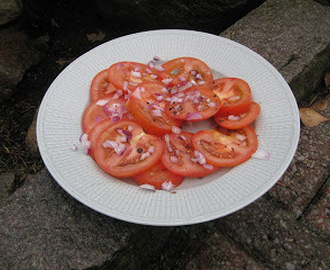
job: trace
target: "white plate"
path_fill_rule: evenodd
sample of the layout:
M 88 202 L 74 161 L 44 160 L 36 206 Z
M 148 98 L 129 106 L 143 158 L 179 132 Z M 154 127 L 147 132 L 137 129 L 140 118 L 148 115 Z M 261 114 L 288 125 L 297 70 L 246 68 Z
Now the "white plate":
M 298 109 L 295 99 L 288 85 L 276 69 L 262 57 L 242 45 L 221 37 L 201 32 L 182 30 L 158 30 L 134 34 L 115 39 L 103 44 L 84 54 L 68 66 L 54 81 L 49 88 L 40 106 L 37 124 L 37 137 L 42 158 L 49 171 L 57 182 L 72 196 L 82 203 L 97 211 L 114 218 L 140 224 L 173 226 L 199 223 L 225 216 L 248 205 L 268 191 L 284 173 L 292 159 L 298 144 L 300 125 Z M 89 86 L 96 73 L 116 62 L 125 60 L 147 63 L 156 55 L 165 60 L 186 56 L 196 57 L 207 63 L 216 73 L 231 77 L 238 77 L 247 81 L 252 89 L 254 100 L 261 105 L 262 111 L 254 125 L 258 136 L 260 149 L 270 152 L 271 158 L 267 160 L 251 159 L 245 163 L 225 171 L 220 171 L 202 179 L 187 179 L 175 194 L 164 191 L 151 192 L 140 188 L 132 183 L 118 180 L 104 173 L 80 148 L 76 151 L 72 151 L 72 144 L 79 145 L 79 138 L 82 134 L 81 117 L 89 102 Z

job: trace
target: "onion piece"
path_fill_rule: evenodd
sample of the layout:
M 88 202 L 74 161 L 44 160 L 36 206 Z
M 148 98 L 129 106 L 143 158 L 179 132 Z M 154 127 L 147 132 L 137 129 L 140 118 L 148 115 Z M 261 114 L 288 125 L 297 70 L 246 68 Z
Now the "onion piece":
M 141 91 L 141 88 L 139 87 L 137 87 L 132 94 L 132 96 L 133 96 L 139 99 L 142 99 L 140 91 Z
M 170 161 L 174 163 L 177 163 L 178 161 L 178 157 L 171 155 L 170 157 Z
M 172 129 L 171 129 L 174 134 L 180 134 L 182 130 L 181 129 L 181 128 L 174 126 L 172 126 Z
M 174 188 L 175 187 L 171 181 L 166 181 L 164 182 L 163 182 L 161 186 L 162 190 L 167 191 L 172 191 Z
M 148 184 L 142 184 L 144 185 L 140 185 L 139 188 L 146 189 L 147 190 L 154 191 L 155 193 L 156 189 L 155 186 Z
M 101 145 L 105 148 L 109 148 L 113 149 L 120 157 L 123 154 L 126 149 L 126 148 L 125 144 L 119 143 L 115 141 L 107 140 Z
M 208 163 L 204 164 L 203 163 L 203 167 L 206 169 L 211 170 L 213 169 L 213 166 L 210 164 L 206 164 Z
M 253 153 L 251 157 L 258 159 L 267 160 L 271 159 L 270 158 L 270 153 L 266 151 L 262 150 L 258 150 L 254 153 Z
M 95 104 L 99 106 L 103 106 L 107 104 L 110 100 L 108 99 L 99 99 Z
M 88 135 L 85 133 L 83 133 L 80 138 L 80 142 L 82 143 L 84 150 L 85 148 L 85 153 L 88 154 L 90 153 L 91 145 L 91 141 L 88 140 Z
M 173 79 L 171 78 L 165 78 L 167 79 L 163 79 L 162 82 L 166 85 L 167 85 L 173 81 Z
M 202 115 L 200 113 L 196 112 L 192 112 L 191 114 L 190 112 L 186 118 L 186 120 L 199 120 L 203 119 Z

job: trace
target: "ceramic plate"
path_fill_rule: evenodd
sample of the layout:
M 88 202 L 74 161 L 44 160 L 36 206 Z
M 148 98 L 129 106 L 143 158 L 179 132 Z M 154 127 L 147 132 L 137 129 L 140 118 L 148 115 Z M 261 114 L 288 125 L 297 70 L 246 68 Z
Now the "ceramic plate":
M 270 189 L 282 175 L 290 164 L 297 147 L 300 125 L 298 109 L 295 99 L 288 85 L 276 69 L 262 57 L 246 47 L 225 38 L 201 32 L 182 30 L 155 30 L 129 35 L 109 41 L 91 50 L 78 58 L 62 71 L 50 86 L 40 106 L 37 124 L 37 135 L 41 156 L 49 171 L 60 186 L 80 202 L 97 211 L 114 218 L 134 223 L 166 226 L 194 224 L 211 220 L 230 214 L 250 204 Z M 254 124 L 259 140 L 259 150 L 270 152 L 270 160 L 253 159 L 233 168 L 219 171 L 201 179 L 186 179 L 180 188 L 174 193 L 163 191 L 152 192 L 140 188 L 132 182 L 115 179 L 102 171 L 89 156 L 85 155 L 78 141 L 82 133 L 81 118 L 84 110 L 89 104 L 89 89 L 91 81 L 98 72 L 119 61 L 132 61 L 147 63 L 156 55 L 165 61 L 178 57 L 187 56 L 199 58 L 209 65 L 216 76 L 238 77 L 247 81 L 251 86 L 254 100 L 261 105 L 261 113 Z M 79 147 L 75 152 L 72 148 L 73 143 Z

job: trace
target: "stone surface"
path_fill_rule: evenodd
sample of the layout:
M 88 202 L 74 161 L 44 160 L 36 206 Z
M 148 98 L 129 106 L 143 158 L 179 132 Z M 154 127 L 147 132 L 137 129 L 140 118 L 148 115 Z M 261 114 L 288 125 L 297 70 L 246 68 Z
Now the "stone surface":
M 309 230 L 309 229 L 287 212 L 282 210 L 276 206 L 273 201 L 269 200 L 264 196 L 249 206 L 227 217 L 218 220 L 219 230 L 235 241 L 243 246 L 249 254 L 252 254 L 267 266 L 267 265 L 272 269 L 323 269 L 325 270 L 330 268 L 330 259 L 329 257 L 330 247 L 329 243 Z
M 265 270 L 270 268 L 265 267 L 259 262 L 257 262 L 251 257 L 241 250 L 241 248 L 239 247 L 225 236 L 218 232 L 216 232 L 210 235 L 206 243 L 203 247 L 200 253 L 191 260 L 186 266 L 186 270 L 201 270 L 218 269 L 235 270 L 239 269 L 256 270 Z
M 311 205 L 308 209 L 307 213 L 304 215 L 304 219 L 318 232 L 322 233 L 326 237 L 330 237 L 330 178 L 328 178 L 327 182 L 321 190 L 319 196 L 316 196 Z
M 293 214 L 296 218 L 300 217 L 329 176 L 330 154 L 330 123 L 328 122 L 315 127 L 308 127 L 301 125 L 300 139 L 296 153 L 288 169 L 279 181 L 282 185 L 276 185 L 269 191 L 269 195 L 280 203 L 286 209 Z M 330 103 L 326 110 L 320 113 L 330 118 Z
M 38 156 L 40 155 L 37 142 L 36 130 L 36 126 L 38 111 L 38 109 L 37 109 L 34 115 L 33 120 L 28 130 L 25 138 L 25 142 L 26 146 L 30 153 L 31 154 L 34 156 Z
M 13 187 L 15 179 L 15 175 L 12 173 L 1 173 L 0 176 L 0 206 L 2 202 L 10 196 L 11 192 L 11 190 Z
M 21 15 L 23 8 L 23 4 L 22 0 L 0 0 L 0 25 L 2 25 L 12 21 Z
M 252 49 L 261 55 L 277 68 L 290 85 L 298 101 L 309 96 L 312 90 L 316 87 L 323 77 L 325 70 L 330 69 L 330 7 L 321 5 L 315 1 L 303 0 L 294 0 L 290 1 L 282 0 L 268 0 L 258 8 L 250 12 L 247 16 L 230 27 L 221 34 L 221 36 L 234 40 Z
M 33 65 L 38 64 L 47 49 L 48 37 L 44 36 L 31 41 L 25 33 L 12 27 L 8 27 L 0 30 L 1 39 L 0 40 L 0 102 L 4 101 L 7 98 L 14 93 L 18 84 L 22 79 L 26 71 Z
M 106 266 L 110 269 L 137 269 L 145 256 L 152 256 L 154 251 L 159 249 L 170 232 L 170 228 L 155 227 L 151 228 L 118 221 L 98 213 L 86 207 L 71 197 L 59 187 L 45 169 L 36 177 L 26 182 L 22 188 L 18 189 L 2 207 L 0 211 L 0 260 L 2 269 L 85 269 L 89 267 L 97 267 Z

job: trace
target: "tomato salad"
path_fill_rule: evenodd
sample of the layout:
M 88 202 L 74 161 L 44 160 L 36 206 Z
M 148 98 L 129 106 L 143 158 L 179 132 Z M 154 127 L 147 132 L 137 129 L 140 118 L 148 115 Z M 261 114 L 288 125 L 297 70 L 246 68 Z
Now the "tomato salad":
M 104 171 L 117 178 L 132 178 L 137 184 L 149 188 L 166 190 L 170 191 L 181 184 L 185 177 L 202 177 L 213 173 L 222 167 L 230 167 L 238 165 L 246 161 L 256 152 L 258 145 L 257 135 L 250 124 L 256 119 L 260 112 L 260 106 L 252 100 L 252 94 L 249 84 L 244 80 L 237 78 L 226 78 L 214 79 L 210 67 L 200 59 L 189 57 L 180 57 L 161 64 L 156 56 L 152 61 L 146 64 L 125 61 L 116 63 L 95 75 L 90 88 L 90 96 L 91 102 L 84 112 L 82 119 L 83 134 L 82 141 L 87 148 L 87 152 Z M 201 130 L 195 133 L 184 131 L 180 128 L 184 122 L 197 122 L 211 119 L 217 123 L 217 127 L 213 129 Z

